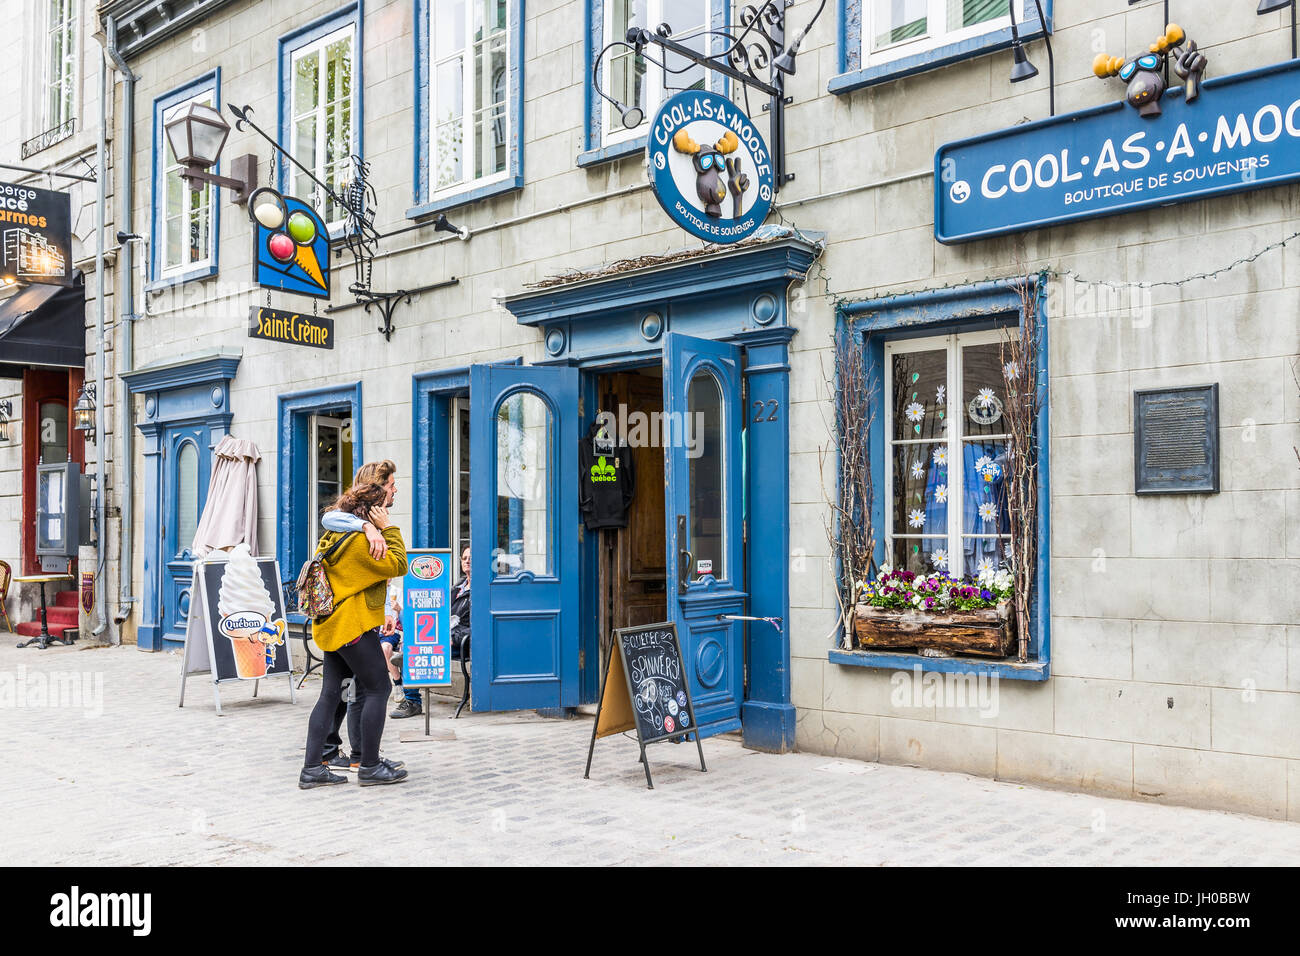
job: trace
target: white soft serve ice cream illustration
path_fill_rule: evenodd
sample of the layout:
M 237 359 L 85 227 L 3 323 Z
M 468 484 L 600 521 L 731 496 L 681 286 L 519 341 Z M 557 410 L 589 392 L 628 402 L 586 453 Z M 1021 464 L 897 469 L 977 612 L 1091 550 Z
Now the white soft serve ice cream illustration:
M 241 543 L 232 550 L 223 573 L 218 599 L 218 610 L 221 620 L 221 632 L 231 640 L 239 677 L 262 677 L 274 660 L 271 646 L 282 644 L 285 624 L 284 619 L 274 620 L 275 606 L 262 578 L 260 570 L 247 545 Z

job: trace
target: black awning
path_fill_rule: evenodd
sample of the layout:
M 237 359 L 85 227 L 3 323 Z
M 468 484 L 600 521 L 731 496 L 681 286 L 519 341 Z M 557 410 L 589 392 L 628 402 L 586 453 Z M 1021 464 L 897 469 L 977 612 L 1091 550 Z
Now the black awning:
M 63 287 L 52 285 L 32 285 L 19 291 L 0 304 L 0 368 L 22 366 L 85 367 L 85 331 L 84 286 Z

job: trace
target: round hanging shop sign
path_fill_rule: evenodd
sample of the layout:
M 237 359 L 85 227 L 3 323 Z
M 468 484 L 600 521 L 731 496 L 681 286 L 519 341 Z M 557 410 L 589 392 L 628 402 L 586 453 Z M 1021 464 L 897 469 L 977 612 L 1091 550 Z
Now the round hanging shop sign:
M 709 91 L 688 89 L 669 98 L 653 117 L 647 144 L 647 160 L 652 188 L 661 206 L 678 225 L 696 237 L 721 245 L 741 241 L 762 225 L 771 208 L 774 195 L 773 172 L 769 150 L 753 122 L 726 97 Z

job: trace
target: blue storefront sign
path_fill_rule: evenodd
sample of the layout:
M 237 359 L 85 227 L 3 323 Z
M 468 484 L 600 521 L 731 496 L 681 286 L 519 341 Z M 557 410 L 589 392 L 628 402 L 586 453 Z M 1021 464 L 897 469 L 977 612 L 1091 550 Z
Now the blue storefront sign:
M 1300 59 L 1206 82 L 1197 101 L 1186 103 L 1180 89 L 1165 94 L 1161 116 L 1143 117 L 1123 101 L 943 145 L 935 157 L 935 236 L 940 242 L 955 243 L 1241 191 L 1300 181 Z
M 450 623 L 450 593 L 451 581 L 450 552 L 445 549 L 411 549 L 408 553 L 408 570 L 404 580 L 402 623 L 402 678 L 404 687 L 448 686 L 451 682 Z
M 647 141 L 647 159 L 652 189 L 661 206 L 673 221 L 696 237 L 719 244 L 732 244 L 745 238 L 761 226 L 771 208 L 774 194 L 772 156 L 753 122 L 725 96 L 705 90 L 687 90 L 670 97 L 655 114 Z
M 309 204 L 300 199 L 284 195 L 268 186 L 254 191 L 248 202 L 249 212 L 253 227 L 253 260 L 254 282 L 264 288 L 317 298 L 329 299 L 331 272 L 328 229 L 321 217 Z

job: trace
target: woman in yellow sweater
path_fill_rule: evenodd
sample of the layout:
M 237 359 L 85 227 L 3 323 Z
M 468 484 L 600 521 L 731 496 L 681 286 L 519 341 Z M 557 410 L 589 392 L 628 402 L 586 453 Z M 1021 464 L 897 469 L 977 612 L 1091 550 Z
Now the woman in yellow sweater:
M 362 759 L 357 779 L 362 786 L 397 783 L 407 778 L 407 771 L 383 760 L 378 753 L 385 720 L 387 701 L 392 686 L 378 633 L 384 622 L 387 579 L 404 576 L 407 569 L 405 545 L 399 530 L 388 523 L 386 509 L 387 491 L 381 484 L 363 483 L 354 486 L 342 495 L 334 507 L 367 520 L 380 530 L 387 544 L 387 553 L 380 561 L 373 558 L 364 535 L 352 534 L 325 564 L 334 597 L 334 611 L 327 617 L 313 622 L 313 638 L 324 653 L 321 694 L 309 719 L 304 768 L 300 774 L 299 787 L 303 789 L 344 782 L 347 778 L 330 772 L 321 762 L 325 738 L 331 728 L 340 699 L 343 678 L 353 677 L 364 693 L 360 726 Z M 317 553 L 325 552 L 345 535 L 327 531 L 321 537 Z

